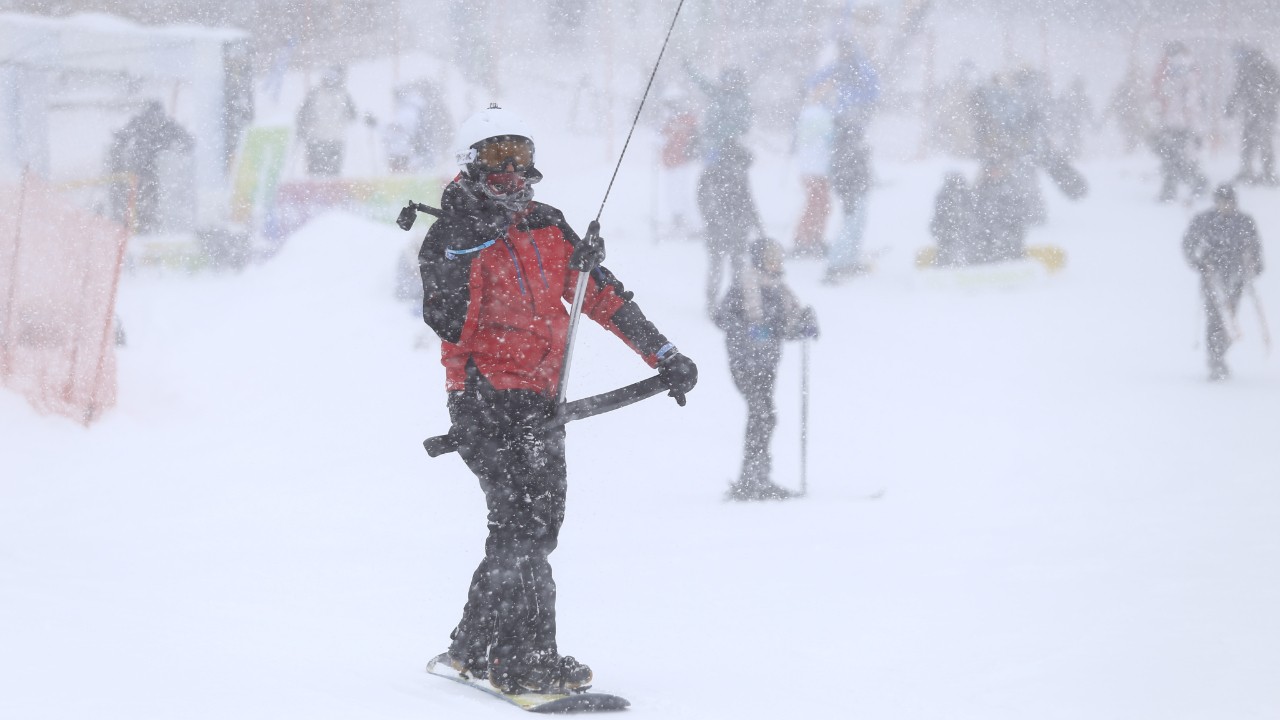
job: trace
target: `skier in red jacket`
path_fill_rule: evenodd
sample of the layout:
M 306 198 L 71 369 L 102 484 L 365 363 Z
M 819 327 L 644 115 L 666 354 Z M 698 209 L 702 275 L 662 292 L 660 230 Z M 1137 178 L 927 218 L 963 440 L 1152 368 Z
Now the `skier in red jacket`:
M 462 674 L 483 678 L 503 692 L 566 692 L 591 682 L 591 668 L 557 651 L 555 616 L 556 591 L 548 556 L 555 548 L 564 513 L 566 478 L 564 427 L 549 429 L 544 424 L 555 412 L 570 320 L 564 301 L 572 301 L 578 273 L 571 266 L 592 268 L 582 312 L 623 340 L 660 374 L 680 405 L 697 380 L 697 367 L 655 328 L 614 275 L 600 264 L 604 245 L 580 239 L 557 208 L 532 201 L 533 185 L 543 178 L 535 167 L 533 135 L 514 114 L 493 104 L 464 123 L 459 130 L 459 174 L 444 190 L 441 203 L 445 215 L 430 228 L 418 256 L 424 291 L 424 319 L 440 337 L 450 416 L 463 460 L 478 479 L 487 499 L 489 532 L 485 556 L 474 574 L 462 619 L 451 635 L 450 664 Z

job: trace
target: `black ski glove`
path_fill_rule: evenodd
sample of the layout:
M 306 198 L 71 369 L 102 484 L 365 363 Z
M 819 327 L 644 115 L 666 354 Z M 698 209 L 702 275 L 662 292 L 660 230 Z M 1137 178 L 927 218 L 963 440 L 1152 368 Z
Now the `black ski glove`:
M 579 239 L 575 246 L 569 262 L 569 266 L 572 270 L 590 272 L 600 265 L 605 260 L 605 253 L 604 242 L 599 233 L 599 222 L 593 220 L 589 226 L 586 236 Z
M 697 382 L 697 368 L 695 363 L 673 347 L 660 361 L 658 367 L 659 376 L 669 389 L 669 395 L 674 398 L 678 404 L 683 407 L 686 403 L 685 395 L 694 388 Z

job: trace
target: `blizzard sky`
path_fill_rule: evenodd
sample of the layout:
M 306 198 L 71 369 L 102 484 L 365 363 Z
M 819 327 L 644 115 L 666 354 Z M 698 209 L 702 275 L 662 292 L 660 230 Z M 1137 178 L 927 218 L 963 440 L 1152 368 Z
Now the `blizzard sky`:
M 921 154 L 920 122 L 898 110 L 879 115 L 872 129 L 877 184 L 870 195 L 867 247 L 883 252 L 875 274 L 839 288 L 819 284 L 820 262 L 789 263 L 789 282 L 817 310 L 824 334 L 813 346 L 809 497 L 784 503 L 726 504 L 720 497 L 736 471 L 745 409 L 728 376 L 722 338 L 702 312 L 703 251 L 696 242 L 663 237 L 653 118 L 644 118 L 601 219 L 612 267 L 648 314 L 703 370 L 686 409 L 661 396 L 569 429 L 570 501 L 556 567 L 561 650 L 594 666 L 598 688 L 629 697 L 633 715 L 656 718 L 882 718 L 886 720 L 1072 718 L 1198 720 L 1280 718 L 1280 415 L 1280 369 L 1264 345 L 1255 306 L 1245 303 L 1230 383 L 1207 384 L 1195 277 L 1180 258 L 1180 234 L 1203 203 L 1158 205 L 1156 162 L 1145 150 L 1126 157 L 1110 129 L 1091 139 L 1081 167 L 1092 190 L 1074 204 L 1045 184 L 1050 219 L 1028 241 L 1064 248 L 1068 266 L 1053 276 L 1024 267 L 1008 285 L 913 268 L 943 172 L 975 170 L 971 162 Z M 118 305 L 130 342 L 119 351 L 119 406 L 90 428 L 36 413 L 7 389 L 0 401 L 0 716 L 19 718 L 508 718 L 519 711 L 422 672 L 456 622 L 484 542 L 483 497 L 457 457 L 428 459 L 419 442 L 446 429 L 442 368 L 415 310 L 391 297 L 396 261 L 422 234 L 338 211 L 304 226 L 274 258 L 238 273 L 135 271 L 123 276 Z M 506 67 L 500 100 L 520 110 L 539 132 L 540 199 L 558 206 L 581 229 L 599 207 L 637 95 L 666 24 L 646 21 L 632 32 L 636 58 L 604 115 L 571 114 L 572 87 L 563 78 L 604 64 L 561 55 Z M 384 111 L 395 78 L 439 77 L 459 118 L 490 92 L 465 81 L 443 56 L 421 51 L 351 65 L 352 90 L 362 110 Z M 753 189 L 767 229 L 788 244 L 802 201 L 785 126 L 753 132 Z M 604 391 L 651 372 L 612 337 L 589 324 L 579 338 L 571 396 Z M 791 345 L 781 367 L 775 481 L 797 484 L 800 359 Z M 1272 269 L 1256 285 L 1264 309 L 1280 307 L 1274 264 L 1280 217 L 1275 188 L 1245 188 L 1240 205 L 1257 218 Z M 260 123 L 289 122 L 312 73 L 289 72 L 280 96 L 259 95 Z M 1098 98 L 1120 72 L 1130 44 L 1122 33 L 1096 36 Z M 378 147 L 359 125 L 349 132 L 348 176 L 377 168 Z M 1202 155 L 1213 182 L 1235 174 L 1234 137 Z M 1000 67 L 1004 38 L 977 34 L 985 70 Z M 957 42 L 937 18 L 938 47 Z M 1054 48 L 1075 31 L 1053 29 Z

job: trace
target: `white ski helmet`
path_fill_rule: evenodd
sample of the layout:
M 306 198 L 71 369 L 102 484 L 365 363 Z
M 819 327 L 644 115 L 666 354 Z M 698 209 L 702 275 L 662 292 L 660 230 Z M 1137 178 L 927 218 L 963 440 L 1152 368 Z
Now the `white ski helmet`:
M 463 122 L 458 129 L 456 141 L 456 160 L 458 165 L 466 171 L 469 165 L 475 158 L 477 145 L 488 139 L 506 136 L 522 137 L 534 142 L 532 133 L 528 125 L 516 114 L 500 107 L 495 103 L 490 103 L 489 107 L 478 112 Z

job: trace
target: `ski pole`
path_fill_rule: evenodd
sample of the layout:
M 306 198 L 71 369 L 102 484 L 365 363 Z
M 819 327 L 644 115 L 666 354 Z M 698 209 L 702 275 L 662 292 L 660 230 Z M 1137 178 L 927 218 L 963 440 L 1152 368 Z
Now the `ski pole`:
M 677 7 L 638 107 L 595 219 L 590 223 L 586 237 L 580 241 L 584 243 L 594 243 L 600 247 L 602 260 L 603 247 L 599 237 L 599 221 L 633 134 L 639 118 L 682 8 L 684 0 L 680 0 Z M 566 399 L 568 373 L 571 363 L 574 343 L 589 280 L 590 273 L 594 267 L 575 268 L 578 272 L 573 303 L 570 312 L 570 321 L 559 381 L 558 402 L 562 407 Z
M 590 272 L 595 268 L 585 267 L 573 268 L 579 271 L 573 300 L 570 311 L 570 319 L 564 356 L 562 361 L 558 392 L 558 406 L 563 408 L 567 395 L 567 383 L 572 357 L 572 352 L 588 285 Z M 603 248 L 599 236 L 599 219 L 590 222 L 587 234 L 580 242 L 588 244 L 594 243 L 600 246 L 601 253 L 597 259 L 603 259 Z
M 1256 313 L 1260 324 L 1260 329 L 1264 346 L 1264 352 L 1269 358 L 1271 347 L 1271 339 L 1269 327 L 1267 322 L 1263 305 L 1261 299 L 1256 290 L 1255 284 L 1251 281 L 1248 286 L 1250 296 L 1254 304 Z
M 807 464 L 809 397 L 809 340 L 805 339 L 801 345 L 802 358 L 801 369 L 801 406 L 800 429 L 800 488 L 799 495 L 804 496 L 807 492 Z

